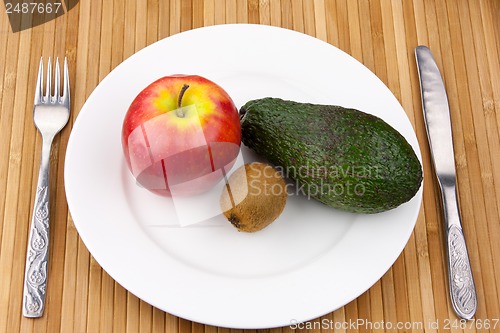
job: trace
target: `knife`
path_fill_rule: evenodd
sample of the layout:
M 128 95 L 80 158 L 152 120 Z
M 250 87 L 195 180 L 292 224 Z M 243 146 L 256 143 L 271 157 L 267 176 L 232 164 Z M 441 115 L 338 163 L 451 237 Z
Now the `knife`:
M 456 178 L 449 106 L 444 84 L 438 67 L 429 48 L 425 46 L 417 46 L 415 50 L 416 59 L 420 82 L 424 119 L 435 172 L 440 187 L 441 197 L 443 203 L 445 235 L 447 244 L 447 249 L 449 288 L 452 306 L 457 315 L 464 319 L 472 319 L 477 309 L 477 296 L 463 231 L 457 197 Z

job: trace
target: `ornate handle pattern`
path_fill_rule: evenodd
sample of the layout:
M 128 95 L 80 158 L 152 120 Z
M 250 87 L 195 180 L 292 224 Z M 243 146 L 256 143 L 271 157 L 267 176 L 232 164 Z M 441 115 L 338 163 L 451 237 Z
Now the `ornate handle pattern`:
M 44 311 L 47 281 L 48 269 L 49 235 L 49 168 L 50 148 L 52 140 L 44 140 L 42 148 L 42 155 L 38 179 L 38 183 L 34 206 L 33 214 L 28 242 L 24 284 L 23 307 L 23 315 L 26 317 L 36 318 L 42 316 Z
M 458 203 L 455 182 L 451 184 L 442 186 L 443 206 L 444 210 L 446 238 L 447 244 L 449 284 L 451 303 L 456 313 L 463 319 L 471 319 L 475 314 L 477 307 L 477 298 L 476 291 L 464 235 L 462 230 L 460 213 Z
M 450 291 L 452 304 L 455 310 L 462 318 L 471 319 L 476 310 L 477 304 L 477 299 L 473 277 L 469 260 L 464 236 L 462 230 L 455 225 L 451 225 L 448 231 L 448 251 L 450 259 L 449 266 Z

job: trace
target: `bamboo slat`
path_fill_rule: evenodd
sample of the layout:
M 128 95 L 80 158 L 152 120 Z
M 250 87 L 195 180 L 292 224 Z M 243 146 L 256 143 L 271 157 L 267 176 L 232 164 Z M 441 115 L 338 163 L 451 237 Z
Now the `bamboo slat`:
M 316 327 L 299 331 L 324 332 L 500 332 L 500 204 L 500 23 L 500 2 L 495 0 L 128 0 L 70 0 L 75 7 L 59 18 L 14 34 L 3 6 L 0 15 L 0 333 L 39 332 L 169 332 L 216 333 L 242 331 L 194 323 L 164 312 L 142 301 L 115 282 L 92 257 L 79 237 L 67 205 L 64 190 L 64 165 L 66 148 L 72 125 L 89 95 L 106 75 L 132 54 L 165 37 L 194 28 L 225 23 L 251 23 L 278 26 L 314 36 L 347 52 L 376 74 L 396 96 L 414 127 L 421 150 L 425 176 L 422 207 L 414 230 L 402 254 L 384 276 L 367 291 L 344 307 L 311 321 Z M 454 315 L 448 296 L 444 237 L 438 185 L 434 177 L 421 108 L 419 85 L 413 49 L 420 44 L 428 45 L 433 52 L 443 75 L 449 99 L 462 217 L 479 298 L 479 306 L 475 322 L 460 323 Z M 72 112 L 70 123 L 54 141 L 51 165 L 51 214 L 52 222 L 47 307 L 44 318 L 33 320 L 21 316 L 22 293 L 26 247 L 40 156 L 41 139 L 32 122 L 32 104 L 38 64 L 41 57 L 68 57 L 71 78 Z M 361 321 L 367 322 L 356 329 L 341 324 Z M 294 332 L 289 326 L 269 330 L 269 332 Z M 386 323 L 407 325 L 402 328 L 388 327 Z M 328 328 L 322 327 L 324 322 L 334 323 Z M 24 23 L 29 23 L 30 16 L 23 16 Z

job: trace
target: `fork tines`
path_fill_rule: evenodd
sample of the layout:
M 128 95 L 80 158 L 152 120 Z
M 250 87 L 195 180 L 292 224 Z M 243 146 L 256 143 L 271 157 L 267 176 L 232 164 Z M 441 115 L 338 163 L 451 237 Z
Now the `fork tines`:
M 60 70 L 59 59 L 56 57 L 54 84 L 54 93 L 52 96 L 52 72 L 51 57 L 48 58 L 47 69 L 47 73 L 45 95 L 43 91 L 43 56 L 40 60 L 38 75 L 35 92 L 34 103 L 36 105 L 44 103 L 61 104 L 69 105 L 69 81 L 68 66 L 66 57 L 64 58 L 63 81 L 63 92 L 61 96 L 60 92 Z

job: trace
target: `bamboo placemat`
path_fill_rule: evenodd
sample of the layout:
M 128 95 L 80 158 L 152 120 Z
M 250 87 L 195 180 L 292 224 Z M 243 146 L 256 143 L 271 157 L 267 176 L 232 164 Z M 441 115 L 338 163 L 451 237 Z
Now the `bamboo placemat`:
M 135 52 L 164 37 L 193 28 L 224 23 L 257 23 L 285 27 L 317 37 L 347 52 L 364 64 L 382 80 L 398 98 L 414 126 L 421 148 L 425 173 L 423 203 L 414 232 L 400 257 L 382 279 L 360 297 L 334 312 L 309 323 L 311 331 L 360 332 L 404 331 L 411 332 L 500 332 L 500 204 L 500 0 L 280 0 L 108 0 L 83 0 L 78 3 L 66 2 L 66 8 L 76 5 L 65 14 L 52 21 L 16 33 L 12 32 L 4 7 L 0 8 L 0 332 L 225 332 L 230 330 L 195 323 L 170 315 L 143 302 L 114 282 L 93 259 L 80 239 L 69 214 L 64 192 L 63 171 L 66 146 L 73 122 L 89 94 L 112 69 Z M 451 308 L 447 291 L 442 224 L 437 185 L 433 177 L 421 108 L 419 87 L 413 51 L 418 44 L 429 45 L 444 76 L 450 103 L 461 209 L 479 300 L 477 319 L 464 325 L 458 322 Z M 39 164 L 41 141 L 32 121 L 32 104 L 39 57 L 67 56 L 72 80 L 72 117 L 69 124 L 55 140 L 51 165 L 52 171 L 51 240 L 47 305 L 44 317 L 36 320 L 23 318 L 21 314 L 22 289 L 27 238 Z M 289 332 L 293 328 L 285 327 L 271 330 Z M 358 326 L 346 325 L 354 321 Z

